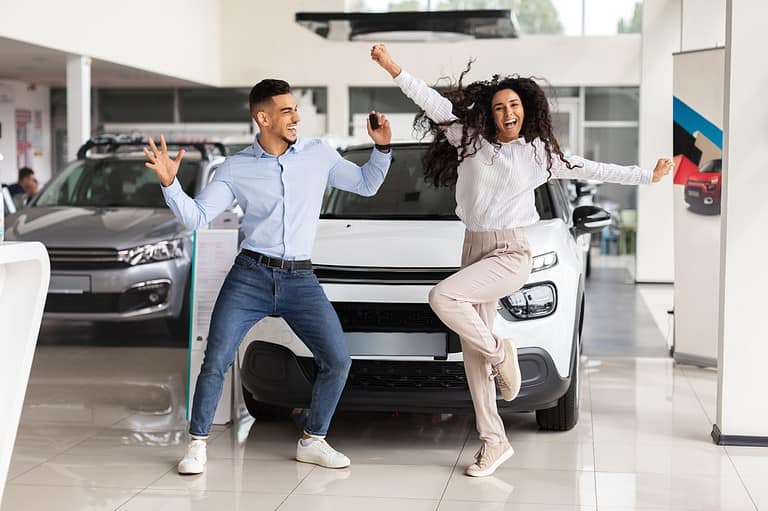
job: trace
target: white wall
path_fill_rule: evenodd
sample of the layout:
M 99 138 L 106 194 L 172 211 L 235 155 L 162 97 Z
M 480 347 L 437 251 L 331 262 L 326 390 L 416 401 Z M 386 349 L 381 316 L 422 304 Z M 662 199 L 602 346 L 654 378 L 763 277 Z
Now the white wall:
M 686 51 L 719 47 L 724 47 L 725 41 L 726 23 L 725 25 L 726 0 L 683 0 L 682 11 L 682 26 L 680 51 Z
M 371 61 L 369 56 L 370 42 L 344 43 L 327 41 L 294 23 L 295 11 L 343 11 L 343 1 L 325 2 L 321 5 L 317 2 L 293 0 L 257 4 L 248 0 L 224 0 L 222 44 L 223 60 L 222 84 L 226 86 L 249 86 L 266 77 L 282 78 L 295 85 L 328 85 L 331 134 L 345 135 L 348 121 L 347 86 L 393 86 L 390 77 Z M 393 43 L 388 45 L 392 54 L 405 68 L 430 83 L 445 75 L 457 76 L 472 56 L 478 58 L 468 79 L 475 80 L 489 77 L 496 73 L 517 73 L 544 77 L 553 85 L 615 85 L 638 86 L 640 75 L 640 35 L 635 34 L 613 37 L 581 37 L 533 36 L 512 40 L 485 40 L 456 43 Z
M 768 408 L 765 404 L 765 363 L 768 358 L 768 344 L 765 340 L 768 323 L 766 291 L 768 287 L 768 273 L 761 262 L 761 254 L 768 252 L 768 238 L 764 234 L 764 227 L 768 222 L 768 212 L 764 191 L 768 185 L 764 157 L 767 147 L 765 137 L 768 108 L 764 92 L 768 86 L 768 67 L 754 64 L 763 60 L 767 49 L 763 20 L 768 19 L 768 4 L 763 0 L 729 0 L 728 40 L 726 51 L 726 105 L 724 137 L 724 178 L 723 182 L 720 317 L 720 374 L 717 424 L 724 435 L 759 436 L 768 441 Z
M 193 3 L 182 0 L 134 0 L 130 2 L 107 2 L 95 0 L 79 0 L 75 3 L 64 1 L 38 0 L 0 0 L 0 36 L 76 54 L 84 55 L 161 74 L 210 85 L 218 85 L 220 74 L 221 1 L 217 0 L 197 0 Z M 252 2 L 254 9 L 263 2 Z
M 0 84 L 0 123 L 2 123 L 2 133 L 0 137 L 0 153 L 4 155 L 4 160 L 0 161 L 0 182 L 5 183 L 15 182 L 17 178 L 16 130 L 15 115 L 16 110 L 42 111 L 42 143 L 40 148 L 42 152 L 39 156 L 35 156 L 30 166 L 34 170 L 40 184 L 47 182 L 51 175 L 51 152 L 50 91 L 48 87 L 36 86 L 34 90 L 29 90 L 29 84 L 21 82 L 2 80 Z
M 672 156 L 673 127 L 672 123 L 673 67 L 672 53 L 678 50 L 681 27 L 681 11 L 682 0 L 643 0 L 643 28 L 639 128 L 639 164 L 645 168 L 653 168 L 658 158 Z M 638 218 L 636 276 L 637 282 L 670 282 L 674 281 L 673 198 L 673 186 L 671 176 L 658 184 L 638 187 Z

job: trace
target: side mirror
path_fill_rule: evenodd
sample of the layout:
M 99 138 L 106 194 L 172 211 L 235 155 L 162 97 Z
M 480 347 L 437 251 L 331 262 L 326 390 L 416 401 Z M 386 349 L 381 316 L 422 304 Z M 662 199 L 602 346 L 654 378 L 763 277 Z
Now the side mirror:
M 574 208 L 573 215 L 573 227 L 574 233 L 578 235 L 590 233 L 596 233 L 600 231 L 611 224 L 611 216 L 609 212 L 601 208 L 590 205 L 585 205 Z

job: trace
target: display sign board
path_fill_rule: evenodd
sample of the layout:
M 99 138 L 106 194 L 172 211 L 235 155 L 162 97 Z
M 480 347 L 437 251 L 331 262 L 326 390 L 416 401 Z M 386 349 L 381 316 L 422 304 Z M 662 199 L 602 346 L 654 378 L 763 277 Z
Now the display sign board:
M 720 213 L 722 176 L 726 170 L 722 166 L 725 53 L 724 48 L 674 54 L 674 89 L 673 108 L 675 173 L 674 178 L 674 235 L 675 269 L 674 311 L 675 315 L 674 344 L 674 359 L 679 362 L 705 366 L 717 366 L 719 307 L 719 284 L 721 232 Z

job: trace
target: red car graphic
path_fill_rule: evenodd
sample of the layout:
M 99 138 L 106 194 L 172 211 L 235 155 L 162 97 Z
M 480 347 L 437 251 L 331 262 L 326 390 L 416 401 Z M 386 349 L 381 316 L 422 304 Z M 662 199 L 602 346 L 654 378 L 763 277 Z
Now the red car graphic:
M 696 173 L 689 176 L 685 182 L 684 199 L 688 205 L 690 210 L 695 213 L 716 215 L 720 214 L 722 171 L 722 159 L 715 159 L 708 162 L 699 169 Z

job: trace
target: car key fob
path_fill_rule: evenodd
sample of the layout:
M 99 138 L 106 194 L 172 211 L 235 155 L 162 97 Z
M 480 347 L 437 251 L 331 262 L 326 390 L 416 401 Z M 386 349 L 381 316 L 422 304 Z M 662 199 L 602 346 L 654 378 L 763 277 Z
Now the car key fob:
M 371 129 L 375 130 L 379 128 L 380 126 L 377 115 L 375 113 L 371 113 L 370 115 L 369 113 L 369 120 L 371 127 Z

